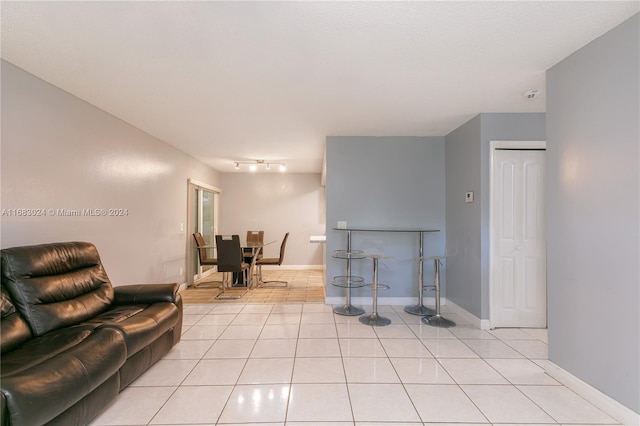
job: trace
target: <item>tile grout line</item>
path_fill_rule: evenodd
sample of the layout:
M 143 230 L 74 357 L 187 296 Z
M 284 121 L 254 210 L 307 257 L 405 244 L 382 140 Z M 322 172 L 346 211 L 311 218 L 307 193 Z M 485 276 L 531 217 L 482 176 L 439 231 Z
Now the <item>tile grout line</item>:
M 231 390 L 224 404 L 223 404 L 219 414 L 215 422 L 216 426 L 220 422 L 223 414 L 230 401 L 232 396 L 238 385 L 238 383 L 243 372 L 244 371 L 257 342 L 257 338 L 256 338 L 250 351 L 246 358 L 242 368 L 239 373 L 234 384 L 231 386 Z M 226 326 L 214 341 L 213 345 L 220 340 L 220 338 L 226 330 L 230 327 L 233 322 L 240 314 L 245 308 L 244 306 L 242 309 L 235 313 L 234 317 Z M 215 311 L 215 308 L 210 311 L 211 312 Z
M 491 364 L 487 362 L 487 359 L 519 359 L 517 358 L 486 358 L 482 356 L 478 353 L 472 348 L 461 338 L 462 343 L 464 344 L 480 356 L 480 359 L 484 361 L 491 368 L 495 371 L 508 382 L 508 385 L 514 388 L 528 400 L 541 410 L 545 414 L 549 416 L 557 425 L 561 423 L 549 413 L 542 407 L 530 398 L 515 384 L 505 376 L 495 369 Z M 508 340 L 495 335 L 494 333 L 491 333 L 496 339 L 507 346 L 515 351 L 519 354 L 524 357 L 525 360 L 532 362 L 532 360 L 524 354 L 519 351 L 506 343 L 504 340 Z M 486 416 L 480 409 L 466 392 L 461 388 L 461 389 L 474 404 L 482 414 Z M 472 338 L 467 340 L 473 340 Z
M 345 384 L 350 411 L 352 420 L 352 424 L 356 425 L 356 419 L 354 411 L 350 388 L 349 383 L 347 376 L 346 368 L 344 360 L 344 356 L 340 342 L 340 337 L 338 332 L 338 328 L 336 320 L 336 314 L 332 308 L 332 313 L 334 322 L 334 326 L 336 334 L 336 339 L 340 356 L 341 363 L 344 376 L 345 380 Z
M 541 365 L 537 362 L 543 359 L 531 358 L 524 353 L 508 344 L 507 341 L 512 340 L 522 340 L 543 343 L 541 344 L 548 345 L 539 335 L 534 335 L 527 333 L 533 338 L 529 339 L 508 338 L 492 334 L 495 338 L 495 340 L 500 342 L 519 354 L 523 358 L 512 358 L 508 357 L 500 358 L 486 358 L 481 355 L 468 344 L 468 341 L 475 340 L 481 341 L 485 339 L 466 339 L 458 336 L 451 332 L 452 337 L 443 338 L 439 336 L 422 338 L 418 335 L 418 331 L 408 319 L 409 318 L 398 315 L 400 323 L 409 329 L 412 335 L 411 339 L 417 339 L 421 346 L 425 348 L 427 353 L 431 355 L 438 366 L 444 370 L 451 378 L 455 386 L 459 388 L 486 420 L 490 421 L 486 415 L 464 390 L 460 381 L 451 376 L 448 371 L 442 363 L 443 359 L 459 359 L 464 360 L 469 358 L 459 357 L 436 357 L 426 345 L 425 342 L 431 339 L 437 341 L 458 341 L 479 357 L 474 359 L 479 359 L 489 366 L 490 370 L 498 374 L 498 376 L 505 379 L 507 383 L 499 385 L 504 386 L 515 387 L 521 395 L 557 424 L 560 422 L 540 405 L 530 398 L 523 390 L 529 387 L 541 387 L 558 388 L 557 384 L 552 385 L 529 383 L 516 384 L 514 381 L 498 370 L 488 360 L 512 359 L 523 360 L 530 362 L 539 367 Z M 229 323 L 225 324 L 221 331 L 212 339 L 187 339 L 190 340 L 211 340 L 211 344 L 207 350 L 193 359 L 197 361 L 194 366 L 189 369 L 178 385 L 174 387 L 168 397 L 149 419 L 146 424 L 151 424 L 168 402 L 176 393 L 184 384 L 187 379 L 204 360 L 206 355 L 213 347 L 215 343 L 225 339 L 220 339 L 224 332 L 230 328 L 233 323 L 243 312 L 248 314 L 253 312 L 251 310 L 245 311 L 248 306 L 253 306 L 253 303 L 242 303 L 242 307 L 237 311 L 233 313 L 233 318 Z M 261 325 L 260 330 L 255 339 L 240 371 L 223 406 L 217 419 L 216 424 L 220 422 L 223 414 L 229 403 L 234 391 L 238 390 L 240 378 L 257 346 L 259 340 L 264 332 L 270 316 L 273 315 L 274 306 L 279 304 L 271 304 L 267 316 Z M 297 322 L 298 329 L 296 334 L 293 358 L 293 364 L 289 379 L 289 394 L 284 411 L 284 425 L 289 421 L 289 411 L 291 399 L 291 393 L 294 383 L 295 368 L 298 360 L 298 350 L 300 346 L 300 342 L 303 323 L 305 302 L 300 302 L 301 307 L 300 316 Z M 352 419 L 349 423 L 353 424 L 357 423 L 355 416 L 349 385 L 358 383 L 360 382 L 350 382 L 347 377 L 347 373 L 345 363 L 345 354 L 340 343 L 340 337 L 338 328 L 341 323 L 337 322 L 335 313 L 332 313 L 332 324 L 336 335 L 335 339 L 338 346 L 338 352 L 341 359 L 342 371 L 345 377 L 345 383 L 347 390 L 348 401 Z M 406 387 L 409 383 L 402 380 L 397 368 L 391 360 L 389 349 L 383 344 L 383 340 L 398 338 L 400 337 L 386 337 L 382 336 L 375 327 L 370 327 L 374 330 L 375 339 L 381 347 L 384 354 L 384 358 L 390 364 L 404 391 L 422 422 L 424 422 L 417 408 Z M 191 330 L 195 327 L 208 316 L 224 313 L 215 311 L 224 304 L 211 304 L 215 305 L 205 313 L 199 314 L 197 309 L 189 315 L 200 315 L 200 317 L 185 329 L 183 328 L 182 335 Z M 476 383 L 476 385 L 491 385 L 491 383 Z M 392 307 L 394 313 L 397 313 L 396 308 Z M 559 386 L 572 391 L 561 384 Z M 590 405 L 592 404 L 580 397 L 583 400 Z M 474 383 L 467 383 L 467 385 L 474 385 Z M 516 336 L 512 333 L 511 337 Z M 414 358 L 421 358 L 417 356 Z
M 304 311 L 304 304 L 303 304 L 298 322 L 298 329 L 296 337 L 296 340 L 293 357 L 293 364 L 290 378 L 289 383 L 289 388 L 287 400 L 285 407 L 284 419 L 283 424 L 286 425 L 289 413 L 289 409 L 292 396 L 293 384 L 293 378 L 295 373 L 295 369 L 297 360 L 297 352 L 302 324 L 302 318 Z
M 165 401 L 156 412 L 152 415 L 150 419 L 146 424 L 150 426 L 155 418 L 171 399 L 181 387 L 190 374 L 191 374 L 202 360 L 206 352 L 197 360 L 197 361 L 188 373 L 184 377 Z M 214 311 L 215 308 L 211 308 L 207 313 L 203 314 L 201 318 L 188 329 L 192 329 L 195 325 L 209 314 Z M 212 339 L 213 341 L 212 346 L 217 341 L 217 337 L 216 339 Z M 207 339 L 193 339 L 196 340 L 209 340 Z M 163 357 L 161 360 L 165 358 Z
M 424 425 L 425 421 L 422 417 L 415 403 L 406 387 L 405 383 L 402 379 L 391 359 L 389 355 L 388 351 L 384 346 L 377 332 L 376 331 L 376 335 L 381 346 L 387 357 L 387 359 L 396 375 L 397 376 L 401 386 L 415 411 L 418 417 Z M 433 354 L 424 344 L 414 331 L 415 330 L 411 329 L 404 319 L 399 314 L 398 316 L 406 327 L 408 327 L 411 332 L 430 355 L 433 356 Z M 396 313 L 395 308 L 391 307 L 395 314 Z

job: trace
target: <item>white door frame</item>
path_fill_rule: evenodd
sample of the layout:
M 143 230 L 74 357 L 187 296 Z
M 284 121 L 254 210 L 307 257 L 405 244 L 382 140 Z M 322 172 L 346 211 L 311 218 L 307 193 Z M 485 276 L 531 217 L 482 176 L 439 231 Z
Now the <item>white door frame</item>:
M 492 140 L 490 143 L 490 161 L 489 208 L 489 229 L 490 251 L 489 285 L 489 293 L 490 310 L 489 325 L 491 329 L 495 328 L 495 308 L 497 303 L 495 299 L 496 298 L 495 261 L 495 249 L 494 236 L 496 231 L 494 228 L 493 193 L 494 189 L 494 153 L 497 148 L 528 149 L 546 149 L 546 141 L 512 141 Z
M 223 191 L 219 188 L 208 184 L 195 179 L 189 178 L 187 182 L 188 189 L 187 192 L 187 245 L 186 256 L 187 286 L 192 285 L 195 280 L 202 277 L 202 267 L 198 266 L 194 272 L 192 266 L 198 254 L 192 250 L 193 244 L 193 238 L 190 234 L 192 229 L 199 230 L 203 227 L 202 202 L 202 190 L 206 190 L 217 195 L 214 199 L 214 234 L 217 233 L 219 216 L 219 196 Z M 198 219 L 198 223 L 193 223 L 195 214 L 194 209 L 195 204 L 200 210 L 197 215 Z M 195 201 L 193 191 L 198 188 L 197 203 Z

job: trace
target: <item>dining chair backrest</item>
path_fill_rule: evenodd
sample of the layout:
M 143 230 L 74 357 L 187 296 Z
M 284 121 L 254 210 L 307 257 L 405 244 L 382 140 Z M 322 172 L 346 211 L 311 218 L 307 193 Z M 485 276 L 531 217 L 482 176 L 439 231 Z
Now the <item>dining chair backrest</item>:
M 252 257 L 256 251 L 256 249 L 250 246 L 261 246 L 264 244 L 264 231 L 247 231 L 246 237 L 246 241 L 248 248 L 244 248 L 244 256 L 248 258 Z M 262 246 L 257 251 L 256 259 L 259 259 L 263 257 L 262 250 Z
M 261 244 L 263 244 L 264 240 L 264 231 L 247 231 L 246 242 L 247 240 L 247 245 L 250 245 L 254 243 Z
M 286 232 L 284 237 L 281 243 L 280 250 L 280 254 L 278 258 L 267 258 L 259 259 L 256 263 L 258 267 L 258 276 L 259 286 L 262 287 L 266 284 L 280 283 L 285 285 L 285 287 L 288 287 L 288 282 L 283 280 L 268 280 L 266 281 L 262 279 L 262 266 L 279 266 L 283 264 L 284 258 L 287 243 L 289 235 L 289 232 Z
M 278 265 L 281 265 L 284 259 L 286 244 L 288 239 L 289 233 L 288 231 L 285 235 L 281 244 L 280 251 L 279 261 Z
M 216 235 L 217 260 L 218 268 L 217 268 L 219 272 L 239 272 L 243 270 L 243 255 L 240 243 L 239 235 Z
M 206 244 L 204 239 L 201 233 L 194 233 L 193 236 L 196 242 L 196 246 L 198 247 L 198 252 L 199 260 L 201 265 L 211 264 L 212 262 L 216 262 L 216 259 L 208 256 L 207 248 L 205 248 Z

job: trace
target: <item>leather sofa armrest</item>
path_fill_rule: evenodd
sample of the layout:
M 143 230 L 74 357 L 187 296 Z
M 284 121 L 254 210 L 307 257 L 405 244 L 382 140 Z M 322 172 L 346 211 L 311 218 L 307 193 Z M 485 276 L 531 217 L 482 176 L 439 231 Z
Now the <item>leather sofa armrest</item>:
M 178 291 L 180 285 L 176 283 L 170 283 L 168 284 L 141 284 L 118 286 L 114 287 L 114 304 L 119 305 L 128 304 L 147 303 L 166 302 L 177 303 L 180 298 Z

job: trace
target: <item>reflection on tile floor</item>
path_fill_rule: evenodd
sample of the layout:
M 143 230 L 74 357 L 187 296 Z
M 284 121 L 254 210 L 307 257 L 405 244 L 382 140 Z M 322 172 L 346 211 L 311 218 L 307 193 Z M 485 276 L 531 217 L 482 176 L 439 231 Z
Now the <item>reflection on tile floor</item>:
M 360 324 L 357 317 L 346 317 L 333 314 L 331 306 L 320 303 L 245 303 L 191 303 L 184 306 L 183 340 L 146 373 L 121 393 L 91 425 L 193 425 L 332 426 L 465 424 L 470 425 L 505 424 L 595 424 L 614 425 L 616 421 L 546 374 L 541 366 L 546 359 L 547 331 L 522 329 L 482 331 L 474 328 L 453 312 L 445 315 L 459 322 L 456 328 L 444 330 L 421 324 L 420 318 L 404 313 L 402 306 L 381 306 L 380 311 L 395 319 L 390 327 L 373 327 Z

